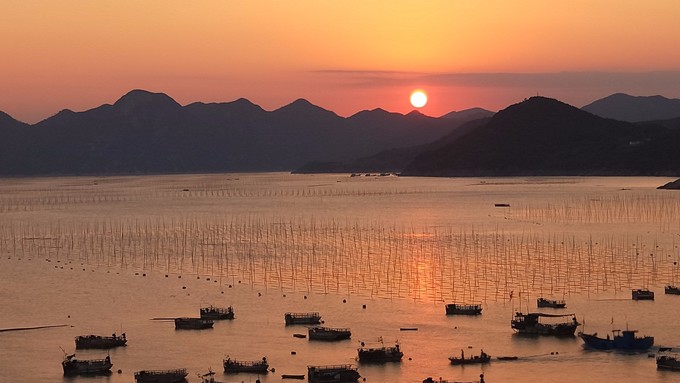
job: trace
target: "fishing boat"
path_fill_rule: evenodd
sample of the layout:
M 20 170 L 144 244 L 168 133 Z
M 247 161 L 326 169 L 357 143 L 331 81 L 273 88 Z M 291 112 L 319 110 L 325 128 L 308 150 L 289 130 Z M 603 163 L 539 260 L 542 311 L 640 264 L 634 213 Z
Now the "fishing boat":
M 654 292 L 647 289 L 633 289 L 632 292 L 632 299 L 635 300 L 654 300 Z
M 255 361 L 240 361 L 232 359 L 228 356 L 223 362 L 224 370 L 225 373 L 236 373 L 241 372 L 256 373 L 260 373 L 264 374 L 268 373 L 269 364 L 265 356 L 261 360 Z
M 584 345 L 587 348 L 601 350 L 610 350 L 614 349 L 619 350 L 646 350 L 652 347 L 654 343 L 654 337 L 649 336 L 639 337 L 636 336 L 637 330 L 612 330 L 612 338 L 608 335 L 604 338 L 598 337 L 597 333 L 591 334 L 586 334 L 579 331 L 578 336 L 585 342 Z
M 374 348 L 366 348 L 364 343 L 362 342 L 362 347 L 358 349 L 358 358 L 361 363 L 377 363 L 396 362 L 400 362 L 403 356 L 403 352 L 401 352 L 399 344 L 395 344 L 395 346 L 385 346 Z
M 214 379 L 215 374 L 217 374 L 210 369 L 207 373 L 201 374 L 197 374 L 202 383 L 223 383 Z
M 511 320 L 511 325 L 512 329 L 521 334 L 542 335 L 565 336 L 573 336 L 576 329 L 580 324 L 577 320 L 574 314 L 560 314 L 531 313 L 525 314 L 516 311 L 515 318 Z M 554 323 L 549 323 L 541 322 L 542 319 L 549 318 L 564 318 L 571 316 L 572 320 Z
M 460 357 L 454 356 L 449 356 L 450 364 L 455 365 L 482 364 L 489 363 L 492 358 L 481 349 L 480 355 L 474 355 L 466 358 L 464 354 L 464 350 L 461 349 L 461 353 Z
M 125 346 L 127 341 L 125 332 L 118 337 L 114 332 L 111 336 L 87 335 L 82 335 L 75 338 L 76 349 L 105 349 L 114 348 L 120 346 Z
M 656 361 L 657 369 L 665 369 L 669 370 L 680 371 L 680 354 L 674 351 L 670 348 L 660 348 L 658 354 L 657 352 Z
M 285 321 L 286 325 L 305 324 L 319 324 L 321 320 L 321 316 L 318 312 L 296 313 L 289 312 L 285 314 Z
M 477 381 L 463 381 L 443 380 L 444 379 L 440 378 L 437 380 L 435 380 L 431 377 L 426 378 L 421 382 L 426 383 L 485 383 L 484 376 L 484 374 L 480 374 L 480 379 Z
M 62 364 L 64 375 L 78 375 L 82 374 L 85 375 L 108 374 L 112 366 L 110 358 L 108 355 L 102 359 L 77 359 L 74 353 L 70 355 L 65 355 Z
M 446 305 L 446 315 L 480 315 L 482 310 L 481 304 L 467 304 L 469 305 L 461 304 L 457 304 L 453 303 Z
M 212 328 L 214 324 L 214 320 L 207 319 L 187 317 L 174 318 L 175 325 L 175 329 L 205 329 Z
M 666 285 L 664 289 L 665 294 L 674 295 L 680 295 L 680 287 L 673 285 Z
M 541 297 L 540 296 L 537 300 L 537 307 L 542 308 L 565 308 L 567 303 L 563 300 L 554 300 L 548 299 Z
M 219 320 L 232 320 L 235 316 L 234 311 L 232 306 L 225 308 L 216 307 L 211 305 L 211 306 L 204 307 L 200 308 L 200 318 L 204 319 Z
M 308 366 L 308 372 L 307 376 L 310 383 L 345 383 L 356 382 L 361 377 L 356 367 L 348 364 L 342 365 L 334 365 L 312 366 Z
M 340 328 L 318 327 L 310 327 L 308 331 L 309 340 L 335 341 L 340 340 L 350 339 L 351 335 L 350 329 L 346 328 Z
M 182 383 L 186 382 L 186 377 L 188 374 L 186 369 L 173 369 L 171 370 L 144 370 L 138 371 L 134 373 L 135 381 L 137 383 Z

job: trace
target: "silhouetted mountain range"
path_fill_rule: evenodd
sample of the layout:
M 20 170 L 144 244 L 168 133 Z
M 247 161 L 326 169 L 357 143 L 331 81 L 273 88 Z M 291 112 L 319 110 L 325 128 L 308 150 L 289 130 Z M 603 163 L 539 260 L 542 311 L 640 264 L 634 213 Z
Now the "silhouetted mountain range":
M 404 175 L 450 176 L 547 175 L 680 175 L 680 129 L 658 124 L 636 124 L 602 118 L 553 99 L 533 97 L 496 113 L 488 122 L 449 144 L 432 151 L 421 153 L 404 169 Z
M 665 120 L 673 118 L 680 117 L 680 99 L 669 99 L 659 95 L 653 96 L 632 96 L 621 93 L 617 93 L 601 99 L 582 107 L 582 109 L 598 116 L 622 121 L 635 122 L 659 120 Z
M 680 168 L 680 118 L 634 123 L 600 117 L 553 99 L 533 97 L 496 113 L 477 108 L 433 118 L 415 111 L 405 115 L 375 109 L 344 118 L 301 99 L 274 111 L 267 111 L 245 99 L 224 103 L 195 103 L 183 106 L 164 94 L 133 90 L 114 103 L 82 112 L 66 110 L 34 125 L 26 125 L 0 112 L 0 175 L 169 173 L 182 172 L 282 171 L 296 169 L 300 172 L 400 172 L 406 175 L 453 176 L 560 175 L 679 175 Z
M 429 143 L 454 130 L 461 121 L 433 118 L 414 112 L 404 115 L 378 109 L 359 113 L 348 118 L 344 118 L 301 99 L 269 113 L 246 99 L 225 103 L 198 103 L 182 106 L 165 94 L 133 90 L 111 105 L 105 105 L 83 112 L 63 111 L 34 125 L 24 124 L 0 113 L 0 175 L 62 174 L 94 174 L 239 171 L 278 171 L 294 169 L 312 160 L 343 161 L 370 155 L 387 149 Z

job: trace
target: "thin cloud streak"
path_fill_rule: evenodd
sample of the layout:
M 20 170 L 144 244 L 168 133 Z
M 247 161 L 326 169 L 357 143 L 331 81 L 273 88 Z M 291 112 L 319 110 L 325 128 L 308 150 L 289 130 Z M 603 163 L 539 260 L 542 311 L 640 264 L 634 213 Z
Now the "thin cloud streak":
M 613 88 L 628 89 L 632 92 L 645 89 L 661 93 L 669 90 L 675 92 L 680 88 L 680 71 L 626 72 L 600 72 L 596 71 L 582 72 L 524 73 L 467 73 L 463 72 L 445 73 L 428 73 L 393 71 L 361 70 L 320 70 L 313 73 L 323 76 L 340 80 L 350 86 L 362 86 L 373 87 L 404 84 L 405 82 L 436 86 L 492 88 L 517 88 L 556 89 L 608 89 Z

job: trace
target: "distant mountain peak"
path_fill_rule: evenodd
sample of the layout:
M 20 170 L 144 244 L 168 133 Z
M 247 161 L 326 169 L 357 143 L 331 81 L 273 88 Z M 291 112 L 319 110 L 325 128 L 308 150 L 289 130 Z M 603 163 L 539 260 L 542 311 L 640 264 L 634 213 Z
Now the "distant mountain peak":
M 680 99 L 670 99 L 660 95 L 646 96 L 634 96 L 623 93 L 616 93 L 593 102 L 582 107 L 582 109 L 589 112 L 602 117 L 607 118 L 630 122 L 636 122 L 656 120 L 665 120 L 680 117 Z
M 475 107 L 467 109 L 458 111 L 453 111 L 441 116 L 440 118 L 453 119 L 463 119 L 468 120 L 472 118 L 484 118 L 492 116 L 495 112 L 490 111 L 479 107 Z
M 337 116 L 334 112 L 331 111 L 318 106 L 303 98 L 299 98 L 293 102 L 278 109 L 273 112 L 276 113 L 305 113 L 314 111 L 319 112 L 330 114 Z
M 180 108 L 181 105 L 164 93 L 155 93 L 140 89 L 136 89 L 129 92 L 116 101 L 113 106 L 125 112 L 131 112 L 140 108 L 153 109 L 171 109 Z

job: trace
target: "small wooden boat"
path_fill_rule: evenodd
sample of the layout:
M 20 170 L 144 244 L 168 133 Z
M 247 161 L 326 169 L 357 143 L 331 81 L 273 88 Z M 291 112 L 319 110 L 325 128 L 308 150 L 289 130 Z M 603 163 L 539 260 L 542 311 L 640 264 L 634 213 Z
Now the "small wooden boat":
M 660 348 L 657 354 L 656 359 L 656 363 L 657 369 L 663 369 L 676 371 L 680 371 L 680 353 L 675 352 L 670 348 Z
M 347 383 L 356 382 L 361 377 L 356 367 L 348 364 L 342 365 L 334 365 L 312 366 L 308 366 L 308 381 L 311 383 Z
M 636 336 L 637 330 L 612 330 L 612 338 L 608 335 L 604 338 L 597 337 L 597 333 L 591 334 L 586 334 L 579 331 L 578 336 L 585 342 L 584 345 L 587 348 L 601 350 L 637 350 L 639 351 L 646 350 L 652 347 L 654 343 L 654 337 L 649 336 L 639 337 Z
M 240 361 L 232 359 L 228 356 L 223 362 L 224 372 L 227 373 L 238 373 L 240 372 L 257 373 L 265 374 L 268 373 L 269 365 L 266 357 L 264 357 L 260 360 L 256 361 Z
M 300 338 L 307 338 L 307 335 L 305 334 L 295 333 L 294 332 L 293 337 Z
M 143 370 L 135 372 L 134 375 L 136 383 L 182 383 L 186 382 L 186 377 L 188 374 L 186 369 L 174 369 L 170 370 Z
M 477 381 L 468 381 L 466 382 L 462 381 L 444 380 L 440 377 L 438 380 L 434 380 L 431 376 L 423 380 L 423 383 L 485 383 L 484 378 L 484 374 L 480 374 L 480 379 Z
M 210 370 L 206 373 L 202 374 L 197 374 L 202 383 L 223 383 L 214 379 L 214 377 L 216 373 L 209 369 Z
M 207 319 L 188 317 L 183 317 L 174 319 L 175 325 L 175 329 L 205 329 L 212 328 L 214 324 L 214 320 Z
M 560 315 L 556 314 L 534 313 L 524 314 L 520 312 L 516 312 L 515 316 L 511 321 L 511 325 L 512 329 L 521 334 L 540 335 L 565 336 L 574 336 L 575 330 L 580 324 L 577 320 L 574 314 L 564 314 Z M 566 317 L 571 317 L 571 321 L 567 321 L 552 323 L 545 322 L 546 318 L 563 318 Z
M 680 287 L 673 285 L 666 285 L 664 289 L 665 294 L 674 295 L 680 295 Z
M 89 335 L 82 335 L 75 338 L 76 349 L 105 349 L 114 348 L 120 346 L 125 346 L 127 341 L 125 332 L 121 336 L 117 336 L 114 332 L 111 336 Z
M 376 363 L 401 362 L 403 355 L 403 353 L 400 349 L 399 343 L 394 346 L 385 346 L 373 348 L 368 348 L 364 347 L 364 343 L 362 341 L 362 347 L 358 349 L 358 361 L 364 363 Z
M 204 319 L 219 320 L 233 320 L 235 316 L 234 311 L 232 306 L 225 308 L 216 307 L 211 305 L 211 306 L 204 307 L 200 308 L 200 318 Z
M 304 380 L 305 376 L 304 374 L 282 374 L 281 377 L 283 379 L 291 379 Z
M 466 358 L 462 349 L 461 350 L 461 357 L 453 356 L 449 356 L 450 364 L 455 365 L 482 364 L 489 363 L 492 358 L 481 349 L 480 355 L 476 355 Z
M 109 355 L 102 359 L 77 359 L 74 353 L 70 355 L 65 355 L 64 359 L 62 362 L 63 371 L 64 375 L 94 375 L 109 374 L 112 364 Z
M 446 315 L 480 315 L 482 310 L 481 304 L 458 304 L 452 303 L 454 304 L 446 304 Z
M 317 312 L 299 313 L 295 313 L 289 312 L 284 315 L 286 325 L 305 324 L 319 324 L 321 319 L 321 315 Z
M 540 296 L 537 300 L 537 307 L 542 308 L 565 308 L 567 303 L 563 300 L 554 300 L 548 299 L 541 297 Z
M 516 360 L 520 359 L 516 356 L 499 356 L 498 355 L 497 360 L 506 361 Z
M 310 327 L 308 331 L 309 339 L 310 340 L 334 341 L 350 339 L 351 335 L 350 329 L 346 328 L 340 328 L 318 327 Z
M 647 289 L 633 289 L 632 292 L 632 299 L 635 300 L 654 300 L 654 292 Z

